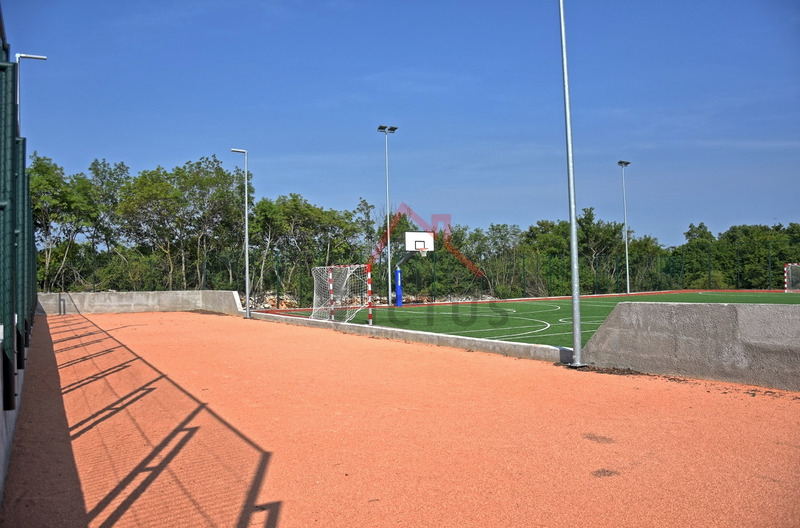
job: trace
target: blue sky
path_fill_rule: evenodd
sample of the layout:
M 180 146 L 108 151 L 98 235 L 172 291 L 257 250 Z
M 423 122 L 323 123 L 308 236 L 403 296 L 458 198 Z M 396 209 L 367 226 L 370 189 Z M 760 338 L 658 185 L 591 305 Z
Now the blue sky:
M 85 172 L 94 158 L 127 163 L 133 174 L 160 166 L 170 168 L 214 154 L 231 170 L 244 161 L 229 148 L 247 148 L 257 198 L 297 193 L 323 208 L 355 209 L 361 196 L 385 211 L 384 136 L 375 130 L 380 123 L 400 127 L 389 139 L 391 207 L 404 202 L 426 219 L 433 213 L 451 214 L 454 223 L 485 228 L 492 223 L 528 226 L 541 219 L 568 219 L 567 172 L 558 1 L 344 0 L 184 0 L 120 2 L 93 0 L 3 0 L 2 10 L 11 53 L 46 54 L 48 61 L 24 61 L 21 68 L 22 132 L 29 150 L 51 158 L 70 174 Z M 673 0 L 668 2 L 565 0 L 577 208 L 593 207 L 602 220 L 622 222 L 621 158 L 632 162 L 626 170 L 628 221 L 636 236 L 652 235 L 664 246 L 680 245 L 689 224 L 703 222 L 716 234 L 733 225 L 800 222 L 800 2 L 792 0 Z

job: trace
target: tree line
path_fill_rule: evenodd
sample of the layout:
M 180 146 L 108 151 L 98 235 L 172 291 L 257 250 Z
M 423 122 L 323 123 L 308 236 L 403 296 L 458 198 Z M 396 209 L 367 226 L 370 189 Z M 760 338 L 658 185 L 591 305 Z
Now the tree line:
M 384 213 L 361 197 L 353 210 L 338 211 L 311 204 L 299 194 L 254 200 L 254 190 L 240 168 L 228 172 L 216 157 L 205 157 L 168 170 L 160 166 L 133 176 L 123 162 L 93 161 L 86 172 L 68 176 L 52 159 L 33 153 L 28 164 L 38 255 L 37 277 L 40 291 L 146 291 L 184 289 L 230 289 L 244 291 L 244 224 L 245 194 L 249 207 L 249 253 L 252 301 L 256 307 L 273 305 L 279 296 L 295 305 L 310 306 L 313 295 L 311 267 L 366 262 L 385 232 Z M 437 249 L 425 258 L 415 257 L 403 265 L 405 294 L 421 300 L 570 295 L 569 222 L 540 220 L 524 229 L 516 225 L 492 224 L 486 229 L 452 225 L 447 240 L 482 271 L 476 274 L 445 249 L 444 232 L 438 233 Z M 734 226 L 716 236 L 702 223 L 688 226 L 682 246 L 665 248 L 652 236 L 627 233 L 631 292 L 670 289 L 782 289 L 784 262 L 800 262 L 800 224 Z M 584 208 L 578 218 L 581 293 L 615 293 L 627 290 L 623 224 L 596 218 L 593 208 Z M 419 230 L 405 214 L 390 236 L 394 264 L 404 252 L 404 231 Z M 373 268 L 373 289 L 385 302 L 387 271 L 384 252 Z

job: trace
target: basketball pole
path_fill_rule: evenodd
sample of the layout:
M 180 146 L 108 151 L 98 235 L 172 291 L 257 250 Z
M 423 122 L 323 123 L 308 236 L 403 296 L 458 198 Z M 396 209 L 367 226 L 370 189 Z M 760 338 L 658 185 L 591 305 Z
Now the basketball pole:
M 562 58 L 563 81 L 565 114 L 568 180 L 570 226 L 570 245 L 572 280 L 572 307 L 573 329 L 573 360 L 570 367 L 582 367 L 581 348 L 580 294 L 577 224 L 572 142 L 569 88 L 564 13 L 564 0 L 559 0 Z

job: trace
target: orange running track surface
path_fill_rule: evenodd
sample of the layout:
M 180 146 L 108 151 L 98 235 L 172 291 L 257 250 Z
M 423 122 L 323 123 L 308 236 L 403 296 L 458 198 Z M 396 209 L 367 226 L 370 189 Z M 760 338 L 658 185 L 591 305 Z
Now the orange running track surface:
M 550 363 L 344 334 L 327 330 L 201 313 L 142 313 L 37 317 L 0 522 L 0 526 L 139 527 L 398 527 L 749 526 L 800 527 L 800 393 L 705 381 L 638 375 L 614 375 L 568 369 Z

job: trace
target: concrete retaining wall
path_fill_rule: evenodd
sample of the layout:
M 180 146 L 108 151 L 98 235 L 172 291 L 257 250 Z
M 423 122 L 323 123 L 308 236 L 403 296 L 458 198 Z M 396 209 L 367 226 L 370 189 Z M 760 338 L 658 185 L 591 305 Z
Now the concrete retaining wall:
M 682 303 L 625 303 L 618 305 L 584 348 L 582 358 L 586 364 L 599 367 L 626 368 L 647 373 L 726 381 L 796 391 L 800 391 L 800 305 L 706 304 Z M 230 291 L 174 291 L 170 292 L 118 292 L 39 294 L 38 312 L 50 315 L 73 313 L 102 313 L 205 310 L 236 315 L 244 315 L 237 293 Z M 513 357 L 567 363 L 572 361 L 572 349 L 455 336 L 382 327 L 333 322 L 252 312 L 252 318 L 289 324 L 327 328 L 346 333 L 495 353 Z
M 572 349 L 551 346 L 508 342 L 407 330 L 393 328 L 317 320 L 307 318 L 291 317 L 253 312 L 251 318 L 296 325 L 324 328 L 346 333 L 411 342 L 423 343 L 464 349 L 470 351 L 477 351 L 494 353 L 512 357 L 567 363 L 572 361 Z
M 127 292 L 62 293 L 38 294 L 37 313 L 52 315 L 76 313 L 117 313 L 155 311 L 177 311 L 206 310 L 236 315 L 243 312 L 237 293 L 231 291 L 191 290 L 189 291 Z
M 724 381 L 795 391 L 800 391 L 800 305 L 659 303 L 626 302 L 618 304 L 584 348 L 582 358 L 590 366 L 624 368 L 647 373 Z
M 170 291 L 166 292 L 111 292 L 38 294 L 37 313 L 51 315 L 59 315 L 73 313 L 112 313 L 158 311 L 180 311 L 205 310 L 243 316 L 244 312 L 236 292 L 228 291 Z M 251 312 L 252 318 L 289 324 L 325 328 L 347 333 L 460 348 L 467 350 L 489 352 L 514 357 L 569 363 L 573 354 L 570 349 L 547 346 L 504 342 L 382 327 L 315 320 L 309 318 L 284 316 Z

